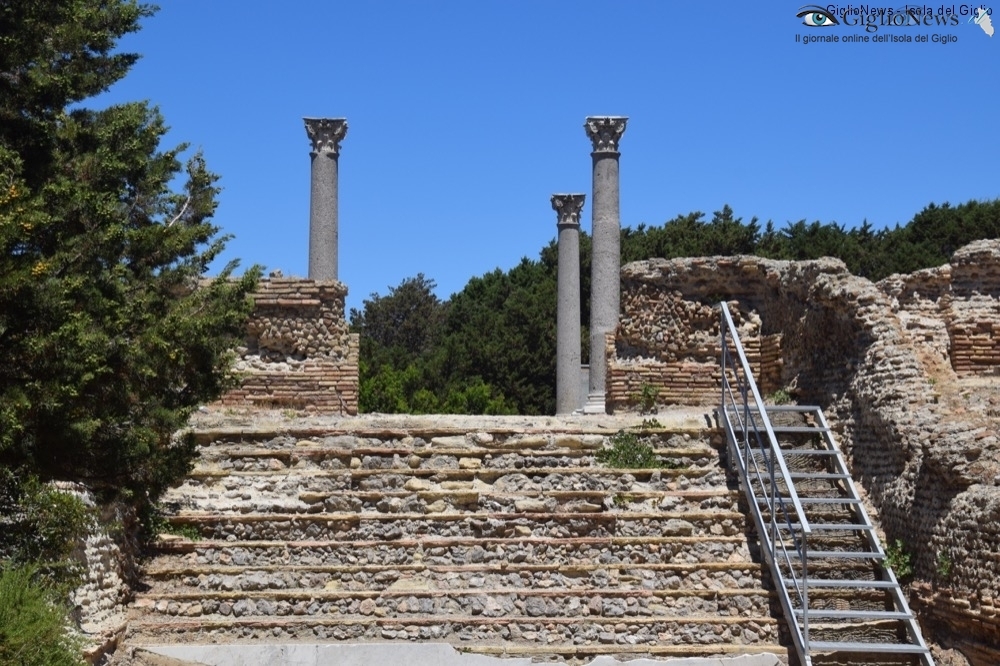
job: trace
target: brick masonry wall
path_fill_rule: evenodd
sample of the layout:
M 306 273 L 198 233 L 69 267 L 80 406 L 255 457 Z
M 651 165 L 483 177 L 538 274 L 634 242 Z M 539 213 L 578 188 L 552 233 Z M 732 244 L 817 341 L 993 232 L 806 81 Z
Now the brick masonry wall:
M 349 332 L 345 316 L 346 287 L 340 282 L 290 278 L 272 278 L 261 282 L 254 296 L 255 310 L 250 320 L 245 344 L 237 349 L 237 370 L 244 375 L 240 387 L 223 396 L 220 403 L 224 405 L 250 407 L 303 409 L 342 414 L 356 414 L 358 409 L 359 376 L 358 371 L 358 336 Z
M 951 287 L 952 295 L 946 317 L 951 343 L 951 358 L 953 367 L 958 374 L 994 374 L 1000 366 L 1000 244 L 995 241 L 979 241 L 957 251 L 951 262 Z
M 748 358 L 763 393 L 770 394 L 782 387 L 782 331 L 766 326 L 754 305 L 761 300 L 756 290 L 763 287 L 755 259 L 725 258 L 705 259 L 699 258 L 669 261 L 657 259 L 629 264 L 622 272 L 622 316 L 613 343 L 607 348 L 609 387 L 606 399 L 612 411 L 634 409 L 644 385 L 651 386 L 657 393 L 657 404 L 715 405 L 720 399 L 720 335 L 718 302 L 728 300 Z M 735 291 L 731 270 L 749 280 Z M 718 272 L 715 267 L 724 268 L 727 272 Z
M 1000 366 L 1000 255 L 1000 243 L 994 240 L 981 240 L 959 249 L 953 256 L 950 264 L 905 275 L 894 275 L 879 282 L 878 287 L 891 298 L 893 310 L 899 317 L 910 343 L 929 358 L 948 362 L 958 376 L 995 374 Z
M 932 372 L 992 374 L 1000 367 L 993 322 L 1000 322 L 996 299 L 1000 282 L 1000 240 L 978 242 L 957 251 L 950 266 L 887 279 L 878 285 L 850 274 L 840 261 L 779 262 L 750 257 L 652 260 L 630 264 L 622 268 L 622 318 L 613 344 L 608 344 L 609 402 L 616 410 L 633 408 L 637 387 L 644 381 L 661 389 L 661 402 L 680 401 L 684 387 L 703 405 L 718 404 L 719 316 L 712 305 L 726 299 L 765 393 L 783 386 L 802 404 L 819 404 L 825 409 L 854 474 L 890 542 L 900 538 L 914 558 L 916 603 L 942 634 L 967 643 L 970 651 L 992 655 L 987 663 L 1000 663 L 1000 461 L 999 421 L 985 410 L 957 409 L 939 399 Z M 948 562 L 948 576 L 942 575 L 942 562 Z M 976 632 L 961 629 L 975 624 Z

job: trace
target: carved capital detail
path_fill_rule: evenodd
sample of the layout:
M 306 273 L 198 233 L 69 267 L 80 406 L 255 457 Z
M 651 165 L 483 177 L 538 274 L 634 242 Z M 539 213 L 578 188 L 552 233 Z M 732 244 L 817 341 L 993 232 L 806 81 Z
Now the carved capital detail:
M 593 153 L 618 153 L 618 143 L 625 131 L 628 118 L 621 116 L 594 116 L 586 118 L 584 127 L 593 145 Z
M 347 122 L 345 118 L 304 118 L 307 133 L 312 143 L 312 154 L 331 153 L 339 156 L 340 141 L 344 139 L 347 133 Z
M 567 225 L 580 227 L 580 217 L 585 199 L 585 194 L 553 194 L 551 198 L 551 203 L 553 208 L 557 213 L 557 226 L 563 226 Z

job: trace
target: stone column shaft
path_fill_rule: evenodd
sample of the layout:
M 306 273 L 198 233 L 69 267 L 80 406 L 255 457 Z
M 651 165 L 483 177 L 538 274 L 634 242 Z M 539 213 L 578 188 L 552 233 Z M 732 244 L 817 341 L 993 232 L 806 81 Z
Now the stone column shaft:
M 346 118 L 305 118 L 306 131 L 312 143 L 311 162 L 310 219 L 309 263 L 308 278 L 319 280 L 338 280 L 338 198 L 339 156 L 340 142 L 347 134 Z
M 554 194 L 551 198 L 552 208 L 557 211 L 558 245 L 557 291 L 556 414 L 569 414 L 581 408 L 581 398 L 579 382 L 581 359 L 580 320 L 581 316 L 580 293 L 580 267 L 579 244 L 580 215 L 585 199 L 585 194 Z
M 605 357 L 606 335 L 614 331 L 618 323 L 620 307 L 620 230 L 619 185 L 619 158 L 618 143 L 626 128 L 627 117 L 606 116 L 587 118 L 584 127 L 593 144 L 592 241 L 592 262 L 589 377 L 588 398 L 585 408 L 586 413 L 606 413 L 605 399 L 607 374 Z

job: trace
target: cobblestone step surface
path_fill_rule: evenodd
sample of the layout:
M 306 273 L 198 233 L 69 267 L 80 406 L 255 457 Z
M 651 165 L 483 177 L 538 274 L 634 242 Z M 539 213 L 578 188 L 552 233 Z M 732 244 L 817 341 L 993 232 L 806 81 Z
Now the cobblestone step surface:
M 210 513 L 198 514 L 183 511 L 168 519 L 171 525 L 196 530 L 205 539 L 275 539 L 286 540 L 329 539 L 358 540 L 376 539 L 389 540 L 426 534 L 469 537 L 514 537 L 541 536 L 564 537 L 641 536 L 680 536 L 703 535 L 729 536 L 743 533 L 745 517 L 741 513 L 719 510 L 692 512 L 574 512 L 552 513 L 543 503 L 535 509 L 525 508 L 519 512 L 503 513 L 479 512 L 468 514 L 460 512 L 428 513 L 384 513 L 252 514 L 229 516 Z
M 320 616 L 371 615 L 404 619 L 425 616 L 441 619 L 451 615 L 518 618 L 599 617 L 605 618 L 706 616 L 710 615 L 754 617 L 767 613 L 774 596 L 762 591 L 734 588 L 657 590 L 624 585 L 596 590 L 585 584 L 570 588 L 514 587 L 510 585 L 495 587 L 456 587 L 452 589 L 425 589 L 426 581 L 409 578 L 386 590 L 341 590 L 336 583 L 320 589 L 270 589 L 250 591 L 174 591 L 140 595 L 134 606 L 146 609 L 151 620 L 160 615 L 219 619 L 223 617 Z
M 784 651 L 773 614 L 777 603 L 761 564 L 754 561 L 738 493 L 720 462 L 720 438 L 716 430 L 640 433 L 660 461 L 655 469 L 614 469 L 598 461 L 596 451 L 613 445 L 615 432 L 530 432 L 438 429 L 329 432 L 308 429 L 284 432 L 196 432 L 202 456 L 186 481 L 166 494 L 167 521 L 174 534 L 159 541 L 159 555 L 145 566 L 146 589 L 135 601 L 125 644 L 321 641 L 352 642 L 446 641 L 467 652 L 583 661 L 600 654 L 694 656 Z
M 406 538 L 396 540 L 347 542 L 339 540 L 277 541 L 227 541 L 170 539 L 159 544 L 160 555 L 150 568 L 213 564 L 257 567 L 275 563 L 297 563 L 305 566 L 332 565 L 376 566 L 389 564 L 410 565 L 418 562 L 443 565 L 470 562 L 505 562 L 527 566 L 540 562 L 556 562 L 561 564 L 596 563 L 607 565 L 626 563 L 716 563 L 725 566 L 751 563 L 750 553 L 744 535 L 724 537 L 613 537 L 564 539 L 543 537 L 522 537 L 513 543 L 503 538 L 422 537 L 418 539 Z
M 738 510 L 739 495 L 736 491 L 709 489 L 683 491 L 669 490 L 639 490 L 626 492 L 601 490 L 546 491 L 529 489 L 520 491 L 497 489 L 493 486 L 474 482 L 469 488 L 411 478 L 404 490 L 360 491 L 340 490 L 328 491 L 296 490 L 286 486 L 283 492 L 259 491 L 238 488 L 230 490 L 204 488 L 181 497 L 174 495 L 173 506 L 195 512 L 227 510 L 239 513 L 263 512 L 288 513 L 354 512 L 417 513 L 437 513 L 450 509 L 495 512 L 514 512 L 526 507 L 543 506 L 554 512 L 590 512 L 655 509 L 678 511 L 696 511 L 713 509 Z
M 603 654 L 616 654 L 615 647 L 623 645 L 656 647 L 684 646 L 672 654 L 686 656 L 704 654 L 730 653 L 744 646 L 770 652 L 785 652 L 778 644 L 778 625 L 773 618 L 710 615 L 679 618 L 632 617 L 628 618 L 544 618 L 540 620 L 459 616 L 400 619 L 374 617 L 330 618 L 275 617 L 263 619 L 225 618 L 221 619 L 175 618 L 168 620 L 145 618 L 130 624 L 128 641 L 135 645 L 163 642 L 216 642 L 235 639 L 268 642 L 296 640 L 369 641 L 402 640 L 452 641 L 459 649 L 472 651 L 504 644 L 510 653 L 522 648 L 545 648 L 545 653 L 556 657 L 569 647 L 605 646 Z
M 292 468 L 303 470 L 314 469 L 365 469 L 422 468 L 426 469 L 467 468 L 510 469 L 557 467 L 590 467 L 598 464 L 594 454 L 609 440 L 601 438 L 595 444 L 584 449 L 556 448 L 538 450 L 517 448 L 508 450 L 477 447 L 464 449 L 450 449 L 426 447 L 417 449 L 360 447 L 351 449 L 326 447 L 309 441 L 309 446 L 298 445 L 292 450 L 239 444 L 203 449 L 196 471 L 230 470 L 241 471 L 261 471 Z M 707 467 L 714 465 L 715 450 L 709 446 L 672 448 L 655 447 L 654 452 L 663 463 L 664 468 Z
M 161 567 L 147 572 L 147 581 L 151 583 L 153 592 L 182 593 L 211 590 L 224 592 L 265 590 L 314 589 L 376 592 L 420 585 L 428 591 L 465 588 L 558 589 L 578 588 L 583 584 L 594 589 L 699 590 L 755 588 L 761 584 L 760 572 L 750 564 L 725 563 L 699 564 L 522 564 L 513 570 L 508 562 L 464 565 L 427 565 L 423 564 L 368 566 L 331 565 L 326 566 L 272 565 L 257 568 L 211 565 Z

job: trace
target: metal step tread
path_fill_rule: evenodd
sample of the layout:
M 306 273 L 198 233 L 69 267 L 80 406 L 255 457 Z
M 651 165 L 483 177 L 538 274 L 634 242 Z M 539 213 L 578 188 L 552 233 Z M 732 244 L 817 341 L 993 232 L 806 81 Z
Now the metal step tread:
M 814 405 L 765 405 L 765 410 L 767 413 L 776 412 L 795 412 L 802 413 L 815 412 L 821 410 L 821 407 Z M 757 411 L 753 406 L 750 411 L 756 413 Z
M 798 456 L 836 456 L 839 452 L 829 449 L 814 449 L 795 448 L 793 449 L 780 449 L 784 456 L 789 456 L 793 455 Z
M 826 428 L 818 426 L 776 426 L 772 425 L 772 431 L 777 434 L 778 433 L 822 433 L 829 432 L 829 428 Z
M 930 653 L 928 649 L 920 645 L 904 643 L 880 643 L 846 642 L 810 641 L 809 645 L 811 652 L 863 652 L 876 654 L 881 653 L 912 654 L 923 654 Z
M 801 472 L 790 472 L 789 476 L 794 480 L 822 479 L 835 480 L 849 480 L 852 478 L 849 474 L 835 473 L 823 473 Z
M 885 559 L 885 555 L 881 553 L 873 552 L 843 551 L 808 551 L 808 557 L 811 559 L 874 559 L 880 560 Z
M 846 498 L 807 497 L 798 497 L 800 504 L 833 504 L 856 505 L 861 503 L 860 499 Z M 756 499 L 758 504 L 764 504 L 769 506 L 769 498 L 757 496 Z M 786 505 L 791 503 L 791 497 L 779 497 Z
M 809 609 L 808 614 L 809 619 L 848 619 L 871 620 L 910 620 L 914 619 L 914 615 L 908 612 L 892 611 L 853 611 L 831 610 L 817 610 Z M 794 613 L 797 617 L 801 617 L 805 614 L 802 609 L 795 609 Z
M 873 531 L 874 526 L 866 524 L 859 524 L 817 523 L 810 523 L 810 528 L 814 530 L 823 530 L 834 531 L 838 530 L 847 531 Z M 799 523 L 786 523 L 776 522 L 777 529 L 790 529 L 800 531 L 803 526 Z
M 867 580 L 829 579 L 813 579 L 811 578 L 806 581 L 809 588 L 851 588 L 890 589 L 899 586 L 891 581 L 877 580 L 879 581 Z M 796 586 L 796 581 L 788 579 L 785 580 L 786 585 Z

